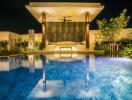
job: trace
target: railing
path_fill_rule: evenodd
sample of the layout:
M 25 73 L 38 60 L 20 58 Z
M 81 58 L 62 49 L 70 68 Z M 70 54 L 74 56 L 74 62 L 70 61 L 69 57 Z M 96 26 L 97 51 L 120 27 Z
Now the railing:
M 108 48 L 111 53 L 116 52 L 118 52 L 119 48 L 119 45 L 115 43 L 112 43 L 108 45 Z

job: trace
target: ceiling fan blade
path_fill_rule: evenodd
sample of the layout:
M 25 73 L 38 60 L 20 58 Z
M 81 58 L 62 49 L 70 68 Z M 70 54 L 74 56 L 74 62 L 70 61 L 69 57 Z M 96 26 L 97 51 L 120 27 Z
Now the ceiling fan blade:
M 71 17 L 73 16 L 65 16 L 65 18 Z
M 64 18 L 73 17 L 71 16 L 65 16 L 59 15 L 59 17 Z
M 65 20 L 63 19 L 58 19 L 61 20 Z
M 73 21 L 71 20 L 65 20 L 68 21 Z

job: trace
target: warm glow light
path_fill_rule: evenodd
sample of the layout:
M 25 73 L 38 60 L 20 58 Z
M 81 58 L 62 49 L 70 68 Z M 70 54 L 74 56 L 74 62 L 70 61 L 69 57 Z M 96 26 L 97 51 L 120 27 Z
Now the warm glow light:
M 46 13 L 47 21 L 48 22 L 57 22 L 59 21 L 60 23 L 59 16 L 59 15 L 64 16 L 73 16 L 70 19 L 74 22 L 85 22 L 85 12 L 89 12 L 90 14 L 90 21 L 92 21 L 99 13 L 104 7 L 100 5 L 102 4 L 98 3 L 52 3 L 54 2 L 50 3 L 39 3 L 35 2 L 37 3 L 29 3 L 31 4 L 26 6 L 26 7 L 39 22 L 41 22 L 41 17 L 42 19 L 41 15 L 43 11 L 44 12 Z
M 72 51 L 72 47 L 60 47 L 60 51 Z
M 87 89 L 85 89 L 85 87 L 83 86 L 86 86 L 81 84 L 85 84 L 85 81 L 79 80 L 72 80 L 72 82 L 70 81 L 67 83 L 70 85 L 64 86 L 64 81 L 62 80 L 47 80 L 46 82 L 46 86 L 47 90 L 45 91 L 43 91 L 43 84 L 42 80 L 40 80 L 33 89 L 30 94 L 28 98 L 28 99 L 33 98 L 44 98 L 42 99 L 47 98 L 58 97 L 64 94 L 66 96 L 70 95 L 73 96 L 77 97 L 78 98 L 84 98 L 95 97 L 99 95 L 100 95 L 100 91 L 99 88 L 95 87 L 91 87 Z M 78 87 L 75 85 L 76 83 L 78 86 Z M 83 88 L 80 88 L 81 87 Z
M 77 51 L 77 48 L 74 46 L 72 46 L 72 51 Z
M 60 58 L 60 54 L 54 54 L 55 59 L 56 58 Z
M 77 48 L 75 46 L 69 47 L 62 47 L 58 46 L 53 50 L 58 51 L 77 51 Z
M 57 46 L 55 49 L 55 51 L 60 51 L 60 47 Z
M 60 54 L 60 57 L 63 58 L 72 58 L 72 54 Z

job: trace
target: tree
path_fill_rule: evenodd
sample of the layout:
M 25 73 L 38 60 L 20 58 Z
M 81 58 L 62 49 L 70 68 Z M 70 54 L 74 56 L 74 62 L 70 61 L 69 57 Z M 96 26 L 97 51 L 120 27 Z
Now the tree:
M 100 31 L 103 36 L 107 41 L 111 41 L 114 42 L 116 36 L 122 29 L 126 27 L 128 22 L 129 22 L 130 18 L 130 16 L 125 15 L 127 14 L 127 10 L 125 9 L 119 14 L 121 15 L 115 18 L 110 18 L 110 20 L 105 19 L 101 20 L 97 20 L 97 24 Z

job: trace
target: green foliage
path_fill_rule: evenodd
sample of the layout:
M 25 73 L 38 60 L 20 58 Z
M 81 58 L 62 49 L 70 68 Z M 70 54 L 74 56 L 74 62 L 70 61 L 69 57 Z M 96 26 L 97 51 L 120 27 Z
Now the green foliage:
M 97 42 L 95 44 L 95 48 L 93 49 L 98 50 L 103 50 L 103 47 L 99 44 L 101 43 Z
M 8 44 L 9 43 L 5 40 L 1 40 L 3 41 L 0 41 L 0 49 L 6 49 Z
M 110 18 L 110 20 L 105 19 L 101 20 L 97 20 L 97 24 L 99 29 L 101 32 L 101 33 L 107 41 L 114 41 L 114 39 L 117 33 L 118 34 L 121 30 L 122 29 L 126 27 L 128 22 L 130 18 L 129 16 L 126 16 L 127 10 L 125 9 L 119 14 L 121 15 L 115 18 Z
M 132 39 L 124 38 L 120 39 L 122 40 L 117 41 L 117 45 L 118 43 L 120 45 L 120 49 L 125 48 L 123 47 L 128 47 L 132 46 Z
M 42 44 L 42 42 L 36 41 L 35 44 L 35 49 L 38 50 L 43 49 Z
M 108 52 L 109 54 L 108 45 L 108 44 L 112 42 L 107 41 L 103 41 L 99 43 L 100 42 L 97 42 L 95 44 L 95 48 L 93 49 L 98 50 L 104 50 L 106 55 Z
M 131 57 L 132 59 L 132 39 L 122 38 L 124 39 L 122 39 L 116 42 L 120 45 L 119 49 L 120 51 L 118 53 L 119 56 L 124 56 Z
M 127 48 L 120 50 L 122 51 L 119 51 L 118 55 L 120 56 L 131 57 L 132 59 L 132 47 L 125 47 Z
M 18 43 L 17 44 L 17 48 L 18 50 L 25 49 L 23 50 L 27 49 L 28 45 L 28 41 L 22 41 Z
M 40 54 L 36 54 L 35 57 L 36 60 L 41 60 L 41 55 Z

